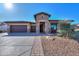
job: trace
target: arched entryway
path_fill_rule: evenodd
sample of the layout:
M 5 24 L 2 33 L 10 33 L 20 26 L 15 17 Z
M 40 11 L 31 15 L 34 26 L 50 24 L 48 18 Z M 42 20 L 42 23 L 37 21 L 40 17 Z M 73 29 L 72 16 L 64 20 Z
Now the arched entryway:
M 45 22 L 40 22 L 40 33 L 45 33 Z

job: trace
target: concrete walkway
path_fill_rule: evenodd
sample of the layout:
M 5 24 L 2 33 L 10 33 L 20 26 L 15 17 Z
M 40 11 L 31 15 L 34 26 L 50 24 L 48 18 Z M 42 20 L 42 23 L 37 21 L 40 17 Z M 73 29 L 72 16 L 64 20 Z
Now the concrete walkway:
M 41 36 L 39 36 L 35 38 L 33 46 L 31 55 L 34 56 L 44 56 L 43 49 L 41 41 Z

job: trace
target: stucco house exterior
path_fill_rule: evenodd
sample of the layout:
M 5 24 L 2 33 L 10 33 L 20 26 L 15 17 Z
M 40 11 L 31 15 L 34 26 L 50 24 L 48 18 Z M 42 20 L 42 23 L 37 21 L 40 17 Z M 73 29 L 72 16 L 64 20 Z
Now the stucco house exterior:
M 72 22 L 68 20 L 67 21 L 61 20 L 62 21 L 58 20 L 52 20 L 48 19 L 52 16 L 50 14 L 43 12 L 39 12 L 41 13 L 38 13 L 34 15 L 35 21 L 35 22 L 21 21 L 8 21 L 4 22 L 8 25 L 8 31 L 6 32 L 11 33 L 15 32 L 19 33 L 17 32 L 31 33 L 46 33 L 44 34 L 49 33 L 54 33 L 59 32 L 61 25 L 60 27 L 60 22 L 70 23 L 69 24 Z
M 8 28 L 8 24 L 7 24 L 3 22 L 1 22 L 0 25 L 0 31 L 5 32 L 7 32 Z

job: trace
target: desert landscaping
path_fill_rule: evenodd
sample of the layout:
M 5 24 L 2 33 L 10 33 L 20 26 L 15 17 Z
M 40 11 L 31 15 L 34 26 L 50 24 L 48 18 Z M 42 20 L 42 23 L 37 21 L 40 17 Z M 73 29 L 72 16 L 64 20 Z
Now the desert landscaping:
M 41 37 L 42 39 L 41 40 L 44 53 L 45 56 L 79 56 L 79 44 L 76 40 L 65 38 L 59 37 L 55 36 L 57 37 L 51 37 L 47 38 L 45 37 Z
M 79 38 L 75 39 L 70 39 L 65 37 L 51 36 L 4 36 L 0 37 L 0 48 L 1 46 L 0 51 L 0 56 L 79 56 L 79 41 L 77 39 Z

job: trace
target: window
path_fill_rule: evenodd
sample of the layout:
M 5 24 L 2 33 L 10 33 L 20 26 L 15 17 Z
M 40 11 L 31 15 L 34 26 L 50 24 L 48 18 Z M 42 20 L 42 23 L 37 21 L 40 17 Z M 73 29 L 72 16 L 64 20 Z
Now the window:
M 31 26 L 31 32 L 36 32 L 36 26 Z
M 44 16 L 42 16 L 42 19 L 44 19 Z

